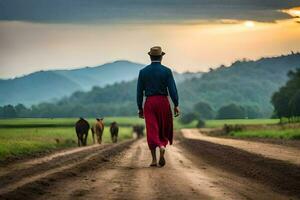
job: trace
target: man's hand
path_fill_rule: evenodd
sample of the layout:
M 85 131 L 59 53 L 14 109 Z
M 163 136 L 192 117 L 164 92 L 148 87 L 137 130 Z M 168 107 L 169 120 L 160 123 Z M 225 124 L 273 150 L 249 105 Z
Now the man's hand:
M 174 117 L 178 117 L 180 114 L 180 110 L 178 106 L 176 107 L 174 107 Z
M 145 119 L 144 118 L 144 116 L 143 109 L 140 109 L 138 112 L 139 118 Z

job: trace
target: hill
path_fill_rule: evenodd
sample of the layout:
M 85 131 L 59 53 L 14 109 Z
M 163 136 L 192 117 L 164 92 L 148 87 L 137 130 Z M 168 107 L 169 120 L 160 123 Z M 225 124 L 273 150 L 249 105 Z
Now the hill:
M 0 93 L 5 94 L 0 99 L 0 105 L 22 103 L 26 105 L 35 104 L 44 101 L 49 101 L 52 99 L 59 99 L 65 96 L 67 96 L 78 90 L 86 91 L 91 89 L 95 85 L 103 86 L 117 82 L 133 80 L 137 75 L 138 71 L 144 65 L 127 61 L 115 61 L 117 62 L 109 63 L 95 67 L 91 67 L 69 70 L 60 70 L 40 71 L 19 78 L 4 80 L 0 80 Z
M 178 87 L 180 99 L 180 103 L 183 113 L 190 112 L 195 104 L 201 101 L 207 102 L 216 110 L 222 106 L 232 103 L 250 107 L 256 110 L 260 117 L 270 117 L 273 110 L 270 101 L 272 94 L 288 80 L 287 73 L 300 67 L 300 53 L 270 58 L 263 58 L 256 61 L 237 61 L 228 67 L 222 66 L 209 72 L 204 74 L 200 77 L 191 77 L 178 83 Z M 88 92 L 77 92 L 54 103 L 44 103 L 32 107 L 31 116 L 38 117 L 70 117 L 87 116 L 91 117 L 98 116 L 121 116 L 136 115 L 137 110 L 135 101 L 136 89 L 136 80 L 125 82 L 112 84 L 105 87 L 94 87 Z
M 215 111 L 221 107 L 233 103 L 240 105 L 255 112 L 256 117 L 270 117 L 273 111 L 273 108 L 270 102 L 272 94 L 288 80 L 287 72 L 300 68 L 300 53 L 293 54 L 269 58 L 264 58 L 254 61 L 243 60 L 234 62 L 230 67 L 222 66 L 207 73 L 191 74 L 179 74 L 174 72 L 177 82 L 180 99 L 180 103 L 183 113 L 187 113 L 193 110 L 193 106 L 200 101 L 209 103 Z M 17 115 L 21 117 L 76 117 L 81 116 L 85 117 L 108 116 L 125 116 L 136 115 L 137 110 L 135 101 L 136 89 L 136 79 L 130 81 L 116 82 L 103 87 L 95 86 L 89 91 L 77 91 L 68 96 L 54 102 L 37 104 L 26 110 L 19 106 L 23 111 L 23 115 Z M 53 72 L 43 73 L 44 77 L 42 80 L 36 79 L 35 84 L 38 89 L 40 81 L 46 81 L 53 78 Z M 75 84 L 79 83 L 69 79 L 70 83 L 62 85 L 66 88 L 70 88 Z M 60 81 L 59 77 L 64 76 L 56 73 L 55 77 L 58 83 Z M 50 86 L 47 90 L 51 90 Z
M 179 85 L 180 95 L 182 96 L 181 101 L 182 105 L 186 106 L 186 109 L 191 109 L 195 102 L 203 101 L 209 103 L 213 108 L 218 109 L 222 106 L 234 103 L 244 106 L 252 106 L 260 112 L 262 117 L 267 117 L 271 115 L 273 111 L 273 108 L 270 102 L 272 94 L 280 87 L 284 85 L 288 78 L 287 74 L 290 70 L 294 70 L 300 67 L 300 53 L 293 54 L 270 58 L 262 58 L 256 61 L 236 61 L 229 67 L 222 66 L 205 74 L 200 78 L 187 80 L 183 83 Z
M 128 61 L 121 60 L 95 67 L 88 67 L 70 70 L 58 70 L 40 71 L 21 77 L 13 79 L 3 80 L 0 79 L 0 93 L 4 94 L 0 99 L 0 105 L 11 104 L 15 105 L 21 103 L 29 106 L 33 104 L 37 104 L 41 102 L 57 100 L 70 95 L 76 91 L 86 91 L 91 90 L 93 86 L 105 87 L 106 85 L 124 81 L 130 81 L 136 79 L 141 68 L 145 66 L 144 64 L 140 64 Z M 195 77 L 200 77 L 202 73 L 184 73 L 182 74 L 174 72 L 175 79 L 179 82 Z

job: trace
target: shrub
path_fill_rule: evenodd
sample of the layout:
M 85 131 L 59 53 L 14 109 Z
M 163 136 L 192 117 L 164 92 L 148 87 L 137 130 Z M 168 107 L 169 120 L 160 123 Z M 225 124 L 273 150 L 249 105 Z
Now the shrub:
M 189 113 L 182 115 L 182 117 L 180 118 L 180 122 L 184 124 L 188 124 L 197 119 L 198 119 L 198 114 L 196 113 Z
M 197 123 L 197 128 L 204 128 L 205 126 L 205 121 L 201 119 L 199 119 Z
M 217 117 L 219 119 L 244 119 L 246 115 L 245 109 L 241 106 L 234 104 L 229 104 L 231 105 L 224 106 L 219 109 Z

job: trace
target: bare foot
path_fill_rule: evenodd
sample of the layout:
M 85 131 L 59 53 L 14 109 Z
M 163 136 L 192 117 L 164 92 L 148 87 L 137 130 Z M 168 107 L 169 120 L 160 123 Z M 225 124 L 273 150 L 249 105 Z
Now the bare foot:
M 150 167 L 156 167 L 157 165 L 157 161 L 155 160 L 156 161 L 152 161 L 152 164 L 151 162 Z
M 165 164 L 165 160 L 164 155 L 165 151 L 165 147 L 160 147 L 160 155 L 159 164 L 162 168 Z

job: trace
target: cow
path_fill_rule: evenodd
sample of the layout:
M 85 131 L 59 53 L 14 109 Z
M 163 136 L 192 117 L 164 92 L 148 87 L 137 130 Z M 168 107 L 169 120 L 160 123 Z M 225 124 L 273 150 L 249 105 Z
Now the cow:
M 119 128 L 117 122 L 115 122 L 115 121 L 111 123 L 110 127 L 111 139 L 113 143 L 117 143 Z
M 133 133 L 134 131 L 137 135 L 137 138 L 142 138 L 144 135 L 144 128 L 146 128 L 142 125 L 134 125 L 133 128 Z
M 104 129 L 104 127 L 103 118 L 97 118 L 96 120 L 96 124 L 91 128 L 93 141 L 94 145 L 95 143 L 95 135 L 94 137 L 95 133 L 97 138 L 97 143 L 100 144 L 102 143 L 102 136 Z
M 75 128 L 78 140 L 78 144 L 79 148 L 81 146 L 86 146 L 87 144 L 87 140 L 88 134 L 90 127 L 89 123 L 85 120 L 86 119 L 81 118 L 76 122 L 75 127 Z

